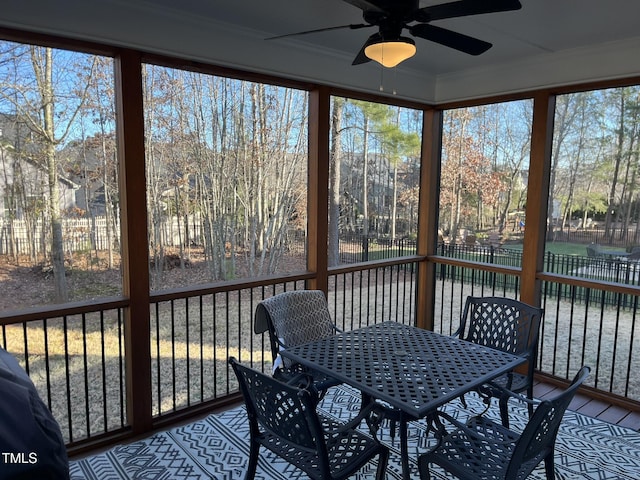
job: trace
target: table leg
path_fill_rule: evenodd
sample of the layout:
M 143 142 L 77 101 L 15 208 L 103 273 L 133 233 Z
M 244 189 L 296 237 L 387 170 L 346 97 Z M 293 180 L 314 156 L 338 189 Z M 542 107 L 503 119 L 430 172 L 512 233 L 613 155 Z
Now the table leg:
M 389 407 L 380 406 L 380 419 L 386 418 L 391 424 L 392 433 L 398 426 L 400 435 L 400 447 L 402 474 L 402 480 L 411 480 L 411 472 L 409 463 L 408 440 L 408 421 L 417 419 L 410 416 L 399 410 Z M 370 403 L 376 401 L 369 395 L 362 392 L 361 403 L 361 408 L 365 408 Z M 377 433 L 380 422 L 368 420 L 369 427 Z
M 407 420 L 404 415 L 401 414 L 399 423 L 400 437 L 401 460 L 402 472 L 402 476 L 403 480 L 410 480 L 411 476 L 410 468 L 409 464 L 408 447 L 408 424 Z

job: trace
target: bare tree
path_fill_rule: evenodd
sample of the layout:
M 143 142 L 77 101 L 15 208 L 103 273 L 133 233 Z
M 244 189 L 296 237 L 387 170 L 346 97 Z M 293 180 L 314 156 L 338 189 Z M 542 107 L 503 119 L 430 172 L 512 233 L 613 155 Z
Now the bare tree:
M 95 59 L 89 56 L 73 55 L 68 52 L 56 52 L 61 59 L 60 65 L 54 68 L 54 50 L 48 47 L 28 46 L 20 46 L 3 42 L 3 46 L 13 50 L 15 61 L 21 64 L 20 75 L 14 78 L 5 78 L 1 80 L 0 94 L 3 101 L 12 105 L 17 115 L 36 138 L 35 144 L 38 148 L 32 152 L 35 162 L 40 162 L 47 172 L 47 213 L 51 229 L 50 252 L 55 284 L 55 301 L 60 302 L 67 301 L 69 296 L 66 278 L 59 184 L 59 169 L 55 149 L 67 139 L 86 97 L 88 84 L 78 86 L 77 81 L 71 77 L 77 67 L 76 61 L 81 61 L 95 64 Z
M 81 111 L 83 115 L 81 152 L 78 152 L 77 164 L 66 167 L 73 169 L 75 175 L 82 178 L 87 214 L 92 223 L 93 248 L 97 253 L 98 247 L 95 222 L 97 213 L 103 213 L 95 211 L 96 196 L 102 191 L 104 209 L 108 268 L 114 268 L 115 262 L 114 254 L 117 249 L 117 231 L 119 213 L 114 207 L 118 200 L 118 167 L 115 137 L 115 116 L 113 60 L 109 58 L 96 57 L 95 68 L 85 68 L 83 72 L 85 76 L 84 82 L 89 84 L 88 94 Z
M 174 69 L 147 66 L 147 166 L 154 234 L 152 242 L 155 269 L 162 269 L 155 257 L 162 257 L 169 246 L 177 247 L 181 258 L 191 252 L 191 242 L 201 242 L 211 280 L 232 278 L 238 274 L 256 276 L 275 272 L 288 248 L 288 233 L 294 217 L 304 216 L 304 166 L 306 162 L 306 95 L 293 90 L 256 83 L 243 82 Z M 175 218 L 177 230 L 170 231 Z
M 628 103 L 627 101 L 628 128 L 625 133 L 627 144 L 627 160 L 624 165 L 623 184 L 620 194 L 620 198 L 619 213 L 618 217 L 621 224 L 620 234 L 619 238 L 631 243 L 636 242 L 639 234 L 637 228 L 632 238 L 627 238 L 629 230 L 632 226 L 634 214 L 638 215 L 640 214 L 637 210 L 634 212 L 638 198 L 638 178 L 640 175 L 640 154 L 638 150 L 640 139 L 640 93 L 637 88 L 630 89 Z
M 607 200 L 608 206 L 605 218 L 605 237 L 612 243 L 614 233 L 613 223 L 616 219 L 616 209 L 618 202 L 617 193 L 618 185 L 621 180 L 620 176 L 626 159 L 628 158 L 628 154 L 626 150 L 627 132 L 627 123 L 628 109 L 627 104 L 629 99 L 630 91 L 628 88 L 613 89 L 609 96 L 616 113 L 615 136 L 614 150 L 612 153 L 612 164 L 608 195 Z

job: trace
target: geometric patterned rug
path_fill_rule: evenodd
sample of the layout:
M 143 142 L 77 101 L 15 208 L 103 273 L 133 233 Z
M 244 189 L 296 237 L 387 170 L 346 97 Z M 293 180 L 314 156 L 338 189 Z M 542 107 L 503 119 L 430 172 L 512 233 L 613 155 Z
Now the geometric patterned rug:
M 193 423 L 155 434 L 147 439 L 118 446 L 97 455 L 70 462 L 71 480 L 243 480 L 245 475 L 248 451 L 248 424 L 244 408 L 240 406 L 219 414 L 214 414 Z M 613 479 L 640 480 L 640 433 L 575 413 L 567 410 L 557 439 L 555 463 L 557 480 L 584 479 L 604 480 Z M 326 414 L 338 419 L 347 419 L 357 413 L 360 403 L 359 393 L 346 385 L 330 389 L 319 408 Z M 262 449 L 256 476 L 257 480 L 307 480 L 303 473 Z M 413 473 L 412 478 L 419 478 L 415 461 L 418 454 L 426 449 L 433 440 L 425 434 L 424 422 L 412 422 L 409 429 L 409 440 Z M 399 440 L 391 438 L 383 427 L 380 438 L 391 450 L 387 472 L 387 479 L 400 480 Z M 466 409 L 456 400 L 443 409 L 463 421 L 470 413 L 482 411 L 484 406 L 476 397 L 468 395 Z M 511 429 L 522 429 L 528 418 L 526 406 L 513 402 L 510 406 Z M 351 478 L 359 480 L 375 478 L 375 460 Z M 529 479 L 546 479 L 543 467 L 539 466 Z M 433 467 L 433 478 L 440 479 L 454 478 Z M 498 419 L 497 408 L 492 407 L 486 415 Z

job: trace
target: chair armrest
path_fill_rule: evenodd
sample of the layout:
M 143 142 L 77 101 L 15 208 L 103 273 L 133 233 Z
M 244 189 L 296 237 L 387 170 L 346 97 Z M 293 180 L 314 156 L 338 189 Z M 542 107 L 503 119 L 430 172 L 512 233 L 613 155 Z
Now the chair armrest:
M 282 380 L 286 380 L 285 384 L 289 385 L 294 386 L 301 390 L 306 390 L 310 395 L 314 405 L 318 404 L 321 398 L 320 391 L 314 382 L 314 379 L 312 375 L 306 372 L 300 372 L 292 374 L 291 378 L 287 378 L 284 374 Z
M 443 411 L 437 410 L 434 415 L 433 421 L 437 423 L 440 427 L 444 429 L 444 425 L 441 420 L 442 419 L 446 420 L 446 422 L 455 427 L 463 430 L 468 428 L 467 425 L 461 422 L 452 416 Z
M 287 377 L 283 375 L 280 379 L 285 383 L 289 385 L 295 386 L 302 389 L 306 389 L 313 384 L 313 379 L 309 373 L 305 372 L 292 373 L 291 377 Z
M 493 389 L 501 392 L 502 395 L 510 397 L 523 402 L 527 404 L 534 405 L 540 403 L 539 400 L 532 400 L 523 395 L 519 394 L 497 384 L 492 382 L 488 382 L 488 385 Z
M 372 436 L 376 439 L 377 428 L 384 415 L 380 410 L 380 406 L 375 402 L 371 402 L 359 411 L 358 415 L 347 422 L 334 429 L 327 430 L 327 433 L 341 433 L 347 431 L 356 429 L 361 424 L 363 420 L 365 420 Z
M 437 434 L 438 443 L 434 448 L 434 450 L 440 446 L 448 434 L 445 423 L 449 424 L 455 428 L 457 438 L 461 434 L 473 441 L 483 441 L 490 436 L 493 443 L 500 445 L 512 445 L 519 435 L 517 433 L 510 430 L 500 424 L 484 418 L 481 416 L 473 416 L 465 423 L 461 422 L 445 412 L 437 411 L 434 421 L 438 426 Z M 443 418 L 447 422 L 441 422 Z

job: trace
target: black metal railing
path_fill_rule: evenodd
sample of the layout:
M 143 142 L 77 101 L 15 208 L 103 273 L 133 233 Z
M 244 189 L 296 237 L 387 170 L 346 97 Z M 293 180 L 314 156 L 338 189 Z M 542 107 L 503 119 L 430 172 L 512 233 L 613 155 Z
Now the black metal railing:
M 255 335 L 253 329 L 253 319 L 256 306 L 263 299 L 281 292 L 305 288 L 305 281 L 297 281 L 266 284 L 262 286 L 183 295 L 179 298 L 162 299 L 162 295 L 152 303 L 151 319 L 153 415 L 157 417 L 225 396 L 237 391 L 237 382 L 227 363 L 227 359 L 232 355 L 242 362 L 265 371 L 271 368 L 271 358 L 268 342 L 262 335 Z
M 382 265 L 376 264 L 363 264 L 356 266 L 337 268 L 331 270 L 329 280 L 329 304 L 336 322 L 341 330 L 349 330 L 384 321 L 394 321 L 406 324 L 415 324 L 415 302 L 417 262 L 413 260 L 395 260 Z
M 227 364 L 228 357 L 233 356 L 242 362 L 265 371 L 271 369 L 271 357 L 268 341 L 264 335 L 255 335 L 253 331 L 253 319 L 256 306 L 263 299 L 283 291 L 305 288 L 305 281 L 274 283 L 263 286 L 188 295 L 164 300 L 162 294 L 152 304 L 151 319 L 153 414 L 157 417 L 197 405 L 203 402 L 222 397 L 237 391 L 236 381 Z M 329 308 L 339 328 L 345 330 L 385 320 L 393 320 L 405 323 L 414 323 L 415 262 L 382 264 L 338 269 L 329 278 Z
M 572 284 L 569 278 L 564 283 L 548 281 L 544 282 L 542 294 L 544 313 L 537 366 L 537 370 L 569 381 L 581 365 L 588 365 L 593 369 L 588 383 L 595 388 L 621 397 L 640 402 L 640 381 L 635 373 L 640 367 L 640 349 L 637 345 L 640 318 L 639 295 L 618 292 L 614 285 L 607 284 L 600 287 Z M 439 276 L 436 287 L 434 330 L 449 335 L 457 329 L 465 300 L 468 295 L 483 296 L 492 295 L 519 298 L 519 276 L 515 274 L 499 273 L 483 270 L 476 266 L 442 265 L 437 268 L 444 268 L 446 274 Z
M 640 379 L 637 374 L 640 364 L 640 349 L 637 344 L 640 317 L 639 296 L 548 281 L 543 283 L 545 317 L 542 327 L 538 363 L 538 370 L 568 380 L 582 364 L 591 366 L 590 383 L 594 388 L 633 400 L 640 401 Z
M 1 326 L 2 346 L 14 355 L 25 369 L 59 424 L 65 441 L 70 444 L 124 428 L 127 424 L 126 411 L 126 390 L 124 354 L 124 334 L 122 308 L 109 308 L 96 305 L 91 312 L 85 307 L 70 310 L 61 316 L 30 320 L 28 314 L 23 321 L 18 317 L 10 323 L 5 321 Z
M 587 256 L 585 247 L 585 255 L 576 255 L 556 254 L 546 251 L 544 259 L 544 272 L 603 282 L 610 282 L 623 285 L 640 286 L 640 262 L 612 255 L 596 257 Z M 522 254 L 521 250 L 481 245 L 475 246 L 439 244 L 437 251 L 439 255 L 458 260 L 519 268 L 521 266 Z M 502 288 L 507 291 L 518 291 L 518 276 L 504 278 L 481 273 L 474 269 L 461 269 L 440 263 L 438 272 L 441 281 L 450 276 L 449 280 L 453 281 L 477 283 L 475 277 L 480 274 L 483 282 L 489 282 L 490 289 L 498 289 Z M 624 295 L 620 298 L 612 293 L 606 293 L 604 298 L 606 305 L 617 306 L 621 301 L 623 305 L 632 305 L 634 301 L 634 295 Z M 575 292 L 564 298 L 584 301 L 589 294 L 585 288 L 577 287 Z M 567 290 L 560 289 L 560 294 L 568 295 Z M 550 290 L 555 287 L 549 286 L 548 294 L 557 294 Z

